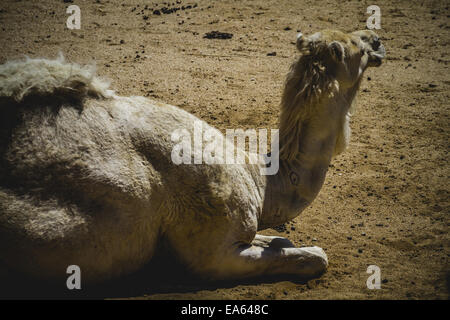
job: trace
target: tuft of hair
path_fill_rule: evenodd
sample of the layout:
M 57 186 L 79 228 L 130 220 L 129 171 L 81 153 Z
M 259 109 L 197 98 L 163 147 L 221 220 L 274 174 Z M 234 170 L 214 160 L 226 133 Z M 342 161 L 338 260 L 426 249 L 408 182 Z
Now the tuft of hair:
M 321 44 L 314 48 L 309 48 L 303 51 L 299 59 L 293 63 L 287 76 L 282 97 L 280 119 L 280 158 L 288 160 L 294 160 L 299 151 L 299 139 L 301 132 L 302 123 L 310 116 L 323 97 L 332 97 L 339 92 L 339 85 L 331 71 L 326 68 L 322 61 L 325 53 L 326 47 Z
M 73 63 L 66 62 L 61 53 L 57 58 L 52 60 L 48 59 L 32 58 L 27 57 L 23 60 L 8 61 L 0 66 L 0 99 L 12 100 L 19 103 L 28 97 L 37 96 L 54 96 L 81 100 L 88 96 L 99 98 L 110 98 L 114 96 L 114 91 L 109 89 L 109 82 L 103 80 L 96 76 L 96 69 L 94 65 L 87 65 L 83 66 Z

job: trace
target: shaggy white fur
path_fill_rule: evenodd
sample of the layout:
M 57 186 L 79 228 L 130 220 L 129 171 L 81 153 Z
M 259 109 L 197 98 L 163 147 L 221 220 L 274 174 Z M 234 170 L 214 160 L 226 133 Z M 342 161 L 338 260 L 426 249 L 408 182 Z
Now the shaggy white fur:
M 103 80 L 96 76 L 96 69 L 94 65 L 81 66 L 74 63 L 67 63 L 61 53 L 57 59 L 52 60 L 46 59 L 32 59 L 27 57 L 23 60 L 9 61 L 0 66 L 0 97 L 6 97 L 11 98 L 18 102 L 31 95 L 53 95 L 57 90 L 61 94 L 66 94 L 77 98 L 81 98 L 90 95 L 97 97 L 108 98 L 114 96 L 114 91 L 109 89 L 109 82 Z

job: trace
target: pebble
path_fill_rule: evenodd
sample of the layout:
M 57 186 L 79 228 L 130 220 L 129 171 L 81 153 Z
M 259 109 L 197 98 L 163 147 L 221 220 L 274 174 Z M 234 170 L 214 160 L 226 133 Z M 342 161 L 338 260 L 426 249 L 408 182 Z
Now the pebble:
M 218 31 L 213 31 L 206 33 L 203 37 L 203 38 L 210 39 L 231 39 L 233 36 L 233 34 L 229 33 L 222 32 Z

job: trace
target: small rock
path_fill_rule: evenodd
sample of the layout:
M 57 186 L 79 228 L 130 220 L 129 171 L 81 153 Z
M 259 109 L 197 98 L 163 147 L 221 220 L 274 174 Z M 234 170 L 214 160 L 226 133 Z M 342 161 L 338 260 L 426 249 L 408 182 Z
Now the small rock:
M 415 46 L 411 43 L 408 43 L 404 45 L 403 44 L 402 49 L 406 49 L 411 46 Z
M 266 56 L 275 56 L 278 54 L 275 52 L 271 52 L 266 54 L 268 55 Z
M 203 36 L 203 38 L 210 39 L 231 39 L 233 36 L 233 34 L 229 33 L 222 32 L 216 31 L 212 31 L 207 33 Z

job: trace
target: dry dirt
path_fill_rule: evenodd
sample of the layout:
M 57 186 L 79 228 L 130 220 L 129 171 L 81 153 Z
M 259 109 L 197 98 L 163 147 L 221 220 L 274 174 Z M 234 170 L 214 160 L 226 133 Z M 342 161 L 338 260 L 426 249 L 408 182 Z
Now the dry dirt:
M 151 299 L 407 299 L 448 299 L 450 275 L 449 260 L 449 169 L 448 162 L 449 140 L 449 63 L 450 19 L 449 1 L 379 1 L 375 2 L 381 9 L 381 30 L 377 30 L 387 50 L 387 59 L 381 67 L 367 70 L 358 98 L 357 111 L 351 122 L 353 133 L 349 149 L 332 163 L 324 186 L 315 202 L 296 219 L 279 228 L 266 230 L 264 234 L 285 236 L 298 245 L 318 245 L 326 250 L 330 262 L 328 273 L 307 283 L 286 279 L 263 279 L 242 283 L 195 284 L 181 280 L 152 287 L 150 279 L 145 285 L 116 292 L 109 296 Z M 23 1 L 1 0 L 0 5 L 0 62 L 26 55 L 34 57 L 55 57 L 60 50 L 71 61 L 82 63 L 96 62 L 99 74 L 110 79 L 118 94 L 148 96 L 183 108 L 219 128 L 276 128 L 283 80 L 297 53 L 294 44 L 298 29 L 307 35 L 327 27 L 349 31 L 366 28 L 367 8 L 374 1 L 307 1 L 303 0 L 205 1 L 171 1 L 169 5 L 158 1 L 128 0 Z M 76 3 L 81 9 L 81 30 L 69 30 L 66 26 L 66 7 Z M 367 267 L 372 264 L 380 266 L 383 281 L 381 290 L 367 290 Z M 212 30 L 234 34 L 231 39 L 205 39 L 204 35 Z M 171 13 L 161 7 L 181 9 Z

